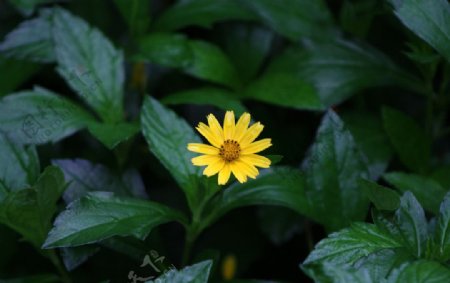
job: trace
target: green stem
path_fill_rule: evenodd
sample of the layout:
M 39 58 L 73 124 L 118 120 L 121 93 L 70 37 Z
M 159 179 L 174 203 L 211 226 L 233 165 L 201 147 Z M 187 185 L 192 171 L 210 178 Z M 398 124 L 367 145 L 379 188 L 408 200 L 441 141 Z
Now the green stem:
M 313 236 L 310 223 L 305 217 L 304 223 L 305 233 L 308 249 L 310 253 L 314 248 L 314 243 Z
M 47 252 L 48 257 L 53 264 L 57 270 L 60 276 L 61 282 L 67 283 L 71 283 L 72 281 L 69 275 L 69 274 L 61 262 L 54 249 Z

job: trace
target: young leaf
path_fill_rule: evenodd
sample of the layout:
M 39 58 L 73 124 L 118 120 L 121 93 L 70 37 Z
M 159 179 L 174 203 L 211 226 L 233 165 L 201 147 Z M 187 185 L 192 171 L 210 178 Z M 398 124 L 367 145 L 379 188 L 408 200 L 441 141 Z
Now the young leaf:
M 121 143 L 126 141 L 130 139 L 139 132 L 140 128 L 138 124 L 132 123 L 123 122 L 115 124 L 101 123 L 94 121 L 92 121 L 87 124 L 89 132 L 105 145 L 108 149 L 112 150 Z
M 56 142 L 76 132 L 85 127 L 87 123 L 95 120 L 92 116 L 74 103 L 52 92 L 42 88 L 37 87 L 33 90 L 25 91 L 9 95 L 0 100 L 0 129 L 6 132 L 15 141 L 20 143 L 37 144 L 42 144 L 50 142 Z
M 121 198 L 115 197 L 108 193 L 91 193 L 86 196 L 71 203 L 57 218 L 54 223 L 54 227 L 50 232 L 42 248 L 69 247 L 78 246 L 97 242 L 110 237 L 117 236 L 125 236 L 132 235 L 143 240 L 154 227 L 172 221 L 177 221 L 181 223 L 185 223 L 185 216 L 179 212 L 159 203 L 127 198 Z
M 361 178 L 369 178 L 368 171 L 364 157 L 357 147 L 351 135 L 337 115 L 330 110 L 324 117 L 316 135 L 315 142 L 311 147 L 303 165 L 305 172 L 307 185 L 305 190 L 309 205 L 313 209 L 314 217 L 318 222 L 325 226 L 328 231 L 337 230 L 349 225 L 352 221 L 365 219 L 367 212 L 369 201 L 364 191 L 358 186 L 357 181 Z
M 188 266 L 179 271 L 173 269 L 165 273 L 156 280 L 148 281 L 150 283 L 207 283 L 212 265 L 212 260 L 207 260 L 209 261 L 205 261 L 192 265 L 193 266 Z
M 413 171 L 421 173 L 427 170 L 430 156 L 430 141 L 423 129 L 410 117 L 397 110 L 386 107 L 382 109 L 382 115 L 384 127 L 393 146 L 404 165 Z
M 450 259 L 450 194 L 448 192 L 440 206 L 440 213 L 438 217 L 436 226 L 435 235 L 435 240 L 438 245 L 439 249 L 439 255 L 440 259 L 444 262 Z
M 390 0 L 394 7 L 396 16 L 401 20 L 403 24 L 433 47 L 450 62 L 450 6 L 447 0 L 435 0 L 431 1 L 419 0 Z
M 412 283 L 440 283 L 447 282 L 450 277 L 450 269 L 434 261 L 423 260 L 419 260 L 411 263 L 406 263 L 399 268 L 394 270 L 386 281 L 388 283 L 401 283 L 405 282 Z
M 400 196 L 395 191 L 367 180 L 361 179 L 358 183 L 362 188 L 366 190 L 369 198 L 374 204 L 377 209 L 382 210 L 387 210 L 391 211 L 395 210 L 399 207 L 400 203 Z
M 123 56 L 122 52 L 116 49 L 112 44 L 98 29 L 90 27 L 83 19 L 73 16 L 68 12 L 60 8 L 53 9 L 53 27 L 52 32 L 54 40 L 55 49 L 58 66 L 58 72 L 64 77 L 66 81 L 88 104 L 94 108 L 104 121 L 113 123 L 123 120 L 123 95 L 124 75 Z
M 439 209 L 439 205 L 448 191 L 442 188 L 440 184 L 433 180 L 419 175 L 403 173 L 399 172 L 391 172 L 384 175 L 383 178 L 402 192 L 411 191 L 425 209 L 434 213 L 438 215 Z

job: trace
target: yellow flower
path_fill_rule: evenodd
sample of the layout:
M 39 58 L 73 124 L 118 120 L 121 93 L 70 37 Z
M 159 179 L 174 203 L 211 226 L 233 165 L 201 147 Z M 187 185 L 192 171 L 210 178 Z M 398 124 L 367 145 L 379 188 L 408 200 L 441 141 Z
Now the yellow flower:
M 191 159 L 192 163 L 197 166 L 208 166 L 204 169 L 203 174 L 209 177 L 218 173 L 218 185 L 225 185 L 229 179 L 232 172 L 236 178 L 240 183 L 246 182 L 248 177 L 255 179 L 259 172 L 256 167 L 267 168 L 270 166 L 271 162 L 268 158 L 255 154 L 266 149 L 271 146 L 271 139 L 267 138 L 258 141 L 254 141 L 262 131 L 264 126 L 258 122 L 249 127 L 250 119 L 249 113 L 243 113 L 235 125 L 234 111 L 227 111 L 224 118 L 223 129 L 213 114 L 207 115 L 208 125 L 200 122 L 196 129 L 208 140 L 211 145 L 195 143 L 189 143 L 187 147 L 190 151 L 205 154 Z

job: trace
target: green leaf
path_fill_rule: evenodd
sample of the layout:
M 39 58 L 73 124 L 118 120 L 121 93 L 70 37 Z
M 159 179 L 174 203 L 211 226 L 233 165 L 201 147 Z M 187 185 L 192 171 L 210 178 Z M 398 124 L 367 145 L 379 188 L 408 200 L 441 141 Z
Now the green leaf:
M 266 75 L 259 79 L 249 84 L 248 86 L 244 91 L 244 98 L 248 98 L 286 107 L 290 107 L 302 110 L 323 110 L 324 108 L 316 91 L 310 83 L 300 80 L 294 75 L 290 74 L 276 73 Z
M 428 239 L 427 222 L 423 209 L 415 198 L 413 194 L 409 192 L 405 192 L 400 201 L 400 206 L 395 215 L 395 219 L 398 228 L 406 244 L 414 255 L 419 258 L 425 255 L 426 243 Z
M 388 182 L 402 192 L 409 191 L 413 193 L 415 197 L 419 200 L 420 204 L 427 210 L 432 212 L 438 215 L 439 209 L 439 205 L 448 191 L 442 188 L 440 184 L 433 180 L 419 175 L 403 173 L 399 172 L 391 172 L 384 175 L 383 178 Z
M 54 227 L 50 232 L 42 248 L 70 247 L 93 243 L 115 236 L 127 236 L 132 235 L 143 240 L 154 227 L 172 221 L 178 221 L 185 224 L 185 217 L 179 212 L 159 203 L 129 198 L 121 198 L 115 197 L 108 193 L 91 193 L 86 196 L 71 203 L 57 218 L 54 223 Z
M 35 62 L 46 63 L 51 63 L 55 61 L 55 53 L 52 40 L 51 27 L 51 11 L 46 9 L 40 11 L 39 17 L 29 20 L 23 22 L 6 36 L 4 40 L 0 45 L 0 53 L 10 58 L 21 59 Z
M 359 37 L 365 37 L 367 34 L 370 28 L 374 18 L 380 10 L 377 6 L 378 2 L 375 0 L 369 0 L 357 1 L 345 0 L 342 5 L 339 14 L 339 19 L 340 25 L 344 31 L 351 33 Z
M 190 40 L 180 34 L 157 33 L 143 37 L 139 45 L 140 52 L 139 57 L 150 62 L 167 67 L 180 69 L 184 72 L 197 78 L 206 80 L 234 88 L 239 87 L 241 83 L 234 67 L 228 58 L 220 48 L 206 41 L 194 40 Z
M 310 267 L 307 271 L 309 276 L 317 282 L 347 283 L 351 282 L 354 283 L 370 283 L 374 282 L 371 277 L 367 269 L 358 270 L 351 268 L 347 268 L 339 266 L 333 264 L 323 263 L 325 264 L 315 265 Z
M 440 206 L 440 212 L 437 221 L 435 233 L 435 240 L 438 245 L 439 249 L 438 254 L 443 263 L 449 259 L 450 259 L 450 192 L 445 197 Z
M 155 22 L 153 28 L 158 31 L 172 31 L 193 25 L 207 28 L 211 28 L 214 23 L 231 20 L 252 20 L 255 18 L 252 13 L 244 9 L 234 1 L 222 0 L 179 0 L 175 5 L 171 5 Z
M 126 141 L 132 138 L 136 134 L 140 131 L 139 125 L 134 123 L 126 123 L 126 122 L 115 124 L 100 123 L 93 121 L 88 123 L 89 132 L 105 145 L 108 149 L 112 150 L 121 143 Z
M 4 190 L 14 191 L 23 189 L 33 184 L 37 180 L 40 170 L 39 159 L 36 150 L 34 146 L 26 146 L 15 143 L 5 135 L 0 132 L 0 157 L 3 162 L 0 162 L 0 187 Z
M 427 170 L 429 164 L 430 152 L 430 146 L 431 142 L 424 131 L 411 117 L 407 116 L 401 112 L 390 108 L 386 107 L 382 109 L 382 115 L 384 127 L 394 148 L 404 165 L 413 171 L 421 173 Z
M 332 16 L 325 2 L 321 0 L 314 1 L 302 0 L 280 0 L 276 1 L 268 0 L 238 0 L 245 6 L 255 13 L 264 23 L 280 34 L 294 41 L 298 41 L 303 37 L 325 38 L 333 33 L 333 23 Z
M 417 35 L 433 47 L 450 62 L 450 6 L 447 0 L 442 0 L 427 1 L 423 0 L 390 0 L 394 7 L 396 16 L 401 20 L 403 24 L 411 30 Z
M 201 174 L 199 168 L 192 165 L 191 160 L 195 154 L 187 150 L 187 143 L 201 143 L 200 138 L 195 134 L 190 126 L 173 112 L 162 105 L 156 100 L 150 97 L 146 97 L 143 106 L 141 113 L 141 119 L 142 131 L 151 151 L 171 174 L 184 191 L 190 208 L 195 208 L 196 197 Z
M 65 180 L 69 184 L 64 194 L 63 198 L 67 204 L 84 196 L 90 192 L 101 191 L 111 192 L 118 196 L 134 196 L 142 198 L 148 198 L 142 179 L 136 170 L 130 169 L 121 176 L 100 164 L 95 164 L 83 159 L 56 159 L 51 162 L 60 168 L 64 172 Z
M 114 0 L 114 2 L 122 16 L 125 20 L 128 25 L 132 35 L 137 37 L 145 33 L 149 26 L 150 22 L 150 10 L 151 6 L 149 1 L 145 0 Z
M 283 158 L 283 156 L 281 155 L 268 155 L 266 156 L 271 162 L 271 166 L 278 164 Z
M 54 40 L 55 49 L 58 66 L 57 70 L 63 76 L 66 81 L 89 105 L 93 107 L 105 122 L 117 122 L 124 120 L 123 107 L 123 95 L 124 75 L 123 56 L 122 52 L 116 49 L 112 44 L 98 29 L 90 27 L 83 19 L 73 16 L 68 12 L 60 8 L 55 8 L 53 15 L 53 27 L 52 32 Z
M 358 186 L 357 181 L 362 178 L 368 179 L 368 169 L 363 156 L 354 142 L 353 138 L 340 119 L 334 112 L 329 111 L 324 117 L 318 130 L 314 143 L 311 147 L 303 164 L 307 183 L 306 190 L 306 195 L 310 206 L 313 210 L 315 220 L 322 224 L 329 231 L 337 230 L 347 226 L 353 221 L 358 220 L 362 220 L 366 217 L 369 201 L 364 191 Z
M 0 70 L 8 70 L 0 76 L 0 98 L 14 91 L 39 71 L 39 67 L 37 64 L 28 62 L 11 59 L 7 59 L 0 55 Z
M 85 245 L 83 246 L 74 247 L 68 248 L 61 248 L 61 257 L 63 261 L 64 265 L 68 271 L 71 271 L 75 269 L 80 265 L 83 263 L 90 257 L 99 251 L 100 249 L 98 246 L 94 245 Z
M 387 283 L 401 283 L 405 282 L 412 283 L 440 283 L 447 282 L 450 277 L 450 269 L 438 263 L 433 261 L 424 260 L 420 260 L 410 263 L 406 263 L 398 269 L 393 270 L 391 274 L 387 280 Z
M 413 91 L 424 90 L 420 81 L 394 64 L 389 58 L 372 47 L 359 43 L 338 39 L 331 42 L 312 42 L 308 44 L 306 49 L 293 48 L 289 49 L 276 59 L 269 68 L 268 72 L 284 72 L 296 74 L 299 79 L 313 84 L 317 90 L 323 104 L 328 107 L 338 104 L 361 91 L 369 88 L 394 85 L 404 87 Z
M 167 105 L 187 104 L 210 105 L 217 107 L 226 111 L 231 110 L 235 111 L 235 115 L 239 115 L 247 111 L 245 107 L 239 100 L 234 97 L 234 93 L 230 91 L 224 89 L 209 87 L 195 89 L 183 91 L 168 95 L 161 100 L 161 102 Z
M 399 194 L 395 192 L 395 191 L 383 186 L 381 186 L 373 182 L 362 179 L 359 180 L 359 184 L 362 188 L 366 190 L 369 198 L 378 210 L 387 210 L 391 211 L 395 210 L 399 207 L 400 203 L 400 198 Z
M 9 2 L 13 4 L 20 12 L 26 16 L 30 16 L 34 11 L 36 7 L 42 4 L 49 3 L 53 2 L 53 0 L 9 0 Z
M 179 271 L 175 270 L 171 270 L 165 273 L 156 280 L 148 281 L 150 283 L 207 283 L 212 265 L 212 261 L 208 260 L 209 261 L 205 261 L 192 265 L 193 266 L 188 266 Z
M 86 123 L 95 119 L 92 116 L 77 105 L 67 99 L 45 89 L 37 87 L 34 90 L 24 91 L 9 95 L 0 100 L 0 129 L 6 132 L 13 140 L 21 143 L 38 144 L 42 144 L 50 142 L 56 142 L 66 137 L 71 135 L 85 127 Z

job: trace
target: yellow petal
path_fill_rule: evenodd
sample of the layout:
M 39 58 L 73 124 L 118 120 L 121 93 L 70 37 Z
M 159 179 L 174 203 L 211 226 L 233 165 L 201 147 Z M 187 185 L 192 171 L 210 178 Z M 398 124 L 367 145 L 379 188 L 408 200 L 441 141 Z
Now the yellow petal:
M 250 154 L 246 155 L 241 155 L 240 159 L 244 162 L 248 164 L 251 164 L 258 167 L 265 168 L 269 168 L 271 163 L 271 160 L 263 156 L 258 155 L 254 154 Z
M 221 136 L 214 134 L 210 128 L 211 127 L 209 127 L 203 123 L 199 123 L 198 127 L 196 128 L 199 132 L 201 134 L 213 145 L 218 148 L 223 144 L 223 140 L 222 136 Z
M 221 185 L 225 185 L 228 181 L 230 177 L 231 171 L 230 163 L 229 165 L 227 162 L 219 173 L 218 180 L 218 184 Z
M 216 155 L 200 155 L 202 156 L 198 156 L 191 159 L 193 165 L 199 166 L 203 166 L 208 165 L 212 163 L 218 162 L 219 159 L 221 159 L 220 156 Z
M 261 123 L 257 122 L 258 123 L 254 123 L 246 132 L 238 142 L 240 143 L 241 148 L 242 148 L 248 145 L 254 141 L 259 135 L 262 131 L 264 127 Z
M 219 154 L 219 149 L 209 145 L 197 143 L 189 143 L 187 147 L 188 150 L 199 153 L 206 154 L 214 155 L 215 154 Z
M 240 170 L 239 166 L 237 166 L 235 162 L 229 164 L 231 168 L 232 173 L 233 173 L 237 180 L 241 183 L 245 183 L 247 180 L 247 178 L 245 174 Z
M 249 145 L 243 148 L 242 149 L 241 154 L 243 155 L 256 153 L 264 150 L 272 145 L 271 143 L 271 139 L 267 138 L 252 143 Z
M 240 171 L 241 171 L 246 175 L 254 179 L 255 179 L 259 172 L 253 165 L 250 165 L 239 160 L 237 160 L 236 163 Z
M 216 118 L 213 114 L 210 114 L 207 116 L 208 124 L 212 132 L 217 136 L 221 137 L 221 140 L 223 140 L 223 130 L 220 124 Z
M 225 115 L 223 128 L 224 134 L 224 140 L 232 139 L 234 135 L 235 129 L 235 121 L 234 112 L 232 111 L 227 111 Z
M 241 139 L 246 132 L 247 129 L 250 122 L 251 117 L 250 114 L 246 113 L 243 113 L 239 119 L 236 125 L 235 131 L 234 135 L 233 140 L 238 141 Z
M 224 160 L 220 158 L 218 161 L 210 164 L 204 169 L 203 174 L 209 177 L 214 175 L 218 173 L 224 166 L 225 165 L 225 161 Z

